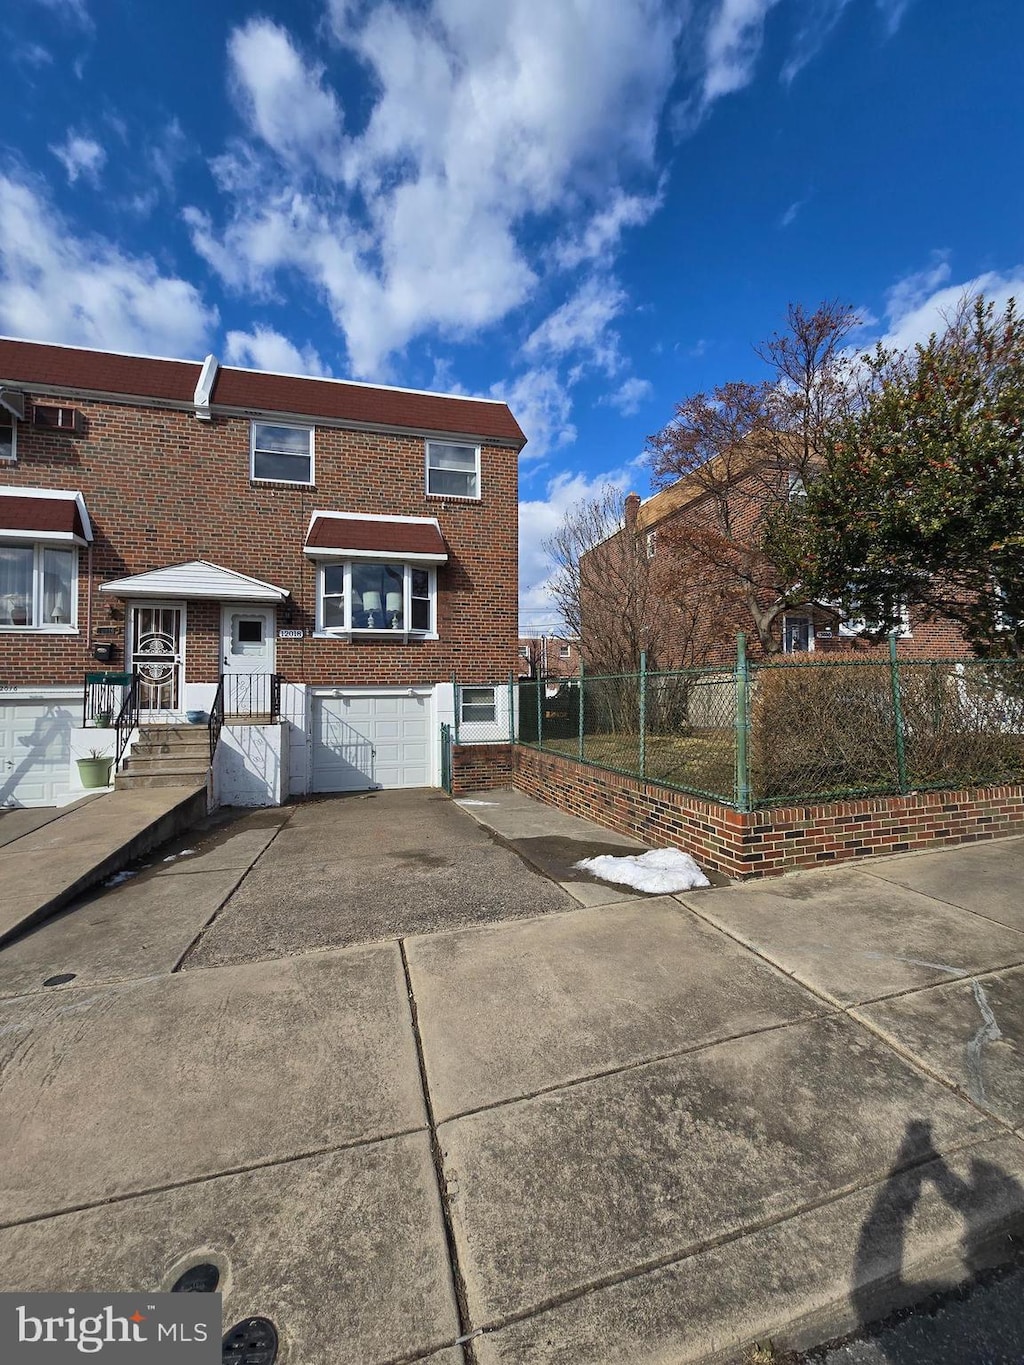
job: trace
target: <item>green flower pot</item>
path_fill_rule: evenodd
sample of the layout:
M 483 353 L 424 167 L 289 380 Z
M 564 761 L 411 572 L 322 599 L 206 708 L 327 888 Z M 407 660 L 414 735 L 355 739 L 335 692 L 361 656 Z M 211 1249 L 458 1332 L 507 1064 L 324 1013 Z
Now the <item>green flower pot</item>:
M 80 781 L 83 788 L 102 788 L 109 785 L 110 771 L 114 760 L 111 756 L 94 758 L 78 758 L 77 763 Z

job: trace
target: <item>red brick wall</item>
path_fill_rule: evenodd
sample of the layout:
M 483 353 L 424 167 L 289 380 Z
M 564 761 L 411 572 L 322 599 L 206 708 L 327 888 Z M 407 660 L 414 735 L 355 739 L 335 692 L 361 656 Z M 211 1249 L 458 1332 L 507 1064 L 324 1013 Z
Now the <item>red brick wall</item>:
M 511 786 L 513 773 L 512 746 L 505 744 L 453 745 L 452 754 L 452 795 L 457 796 L 476 790 L 486 790 Z
M 95 545 L 80 554 L 78 636 L 0 633 L 0 681 L 19 684 L 80 683 L 83 672 L 93 668 L 89 636 L 116 641 L 115 667 L 124 663 L 124 604 L 97 591 L 102 582 L 198 558 L 271 582 L 294 594 L 293 620 L 278 625 L 314 630 L 316 566 L 302 553 L 306 530 L 313 509 L 437 517 L 449 548 L 450 562 L 438 569 L 438 641 L 403 642 L 387 639 L 278 641 L 277 670 L 296 683 L 415 685 L 460 676 L 504 677 L 515 654 L 517 631 L 517 451 L 487 444 L 483 446 L 480 502 L 426 497 L 424 441 L 417 437 L 359 432 L 316 425 L 314 487 L 251 483 L 249 477 L 249 420 L 221 415 L 204 424 L 188 412 L 116 402 L 85 400 L 55 393 L 42 401 L 73 406 L 83 417 L 81 436 L 19 424 L 16 463 L 0 465 L 0 484 L 81 490 L 93 523 Z M 220 643 L 219 607 L 189 603 L 186 678 L 194 683 L 217 678 Z
M 1024 833 L 1024 786 L 1011 786 L 869 798 L 808 806 L 779 807 L 744 814 L 719 804 L 518 745 L 513 748 L 513 785 L 532 797 L 655 846 L 675 846 L 687 851 L 701 864 L 742 880 L 882 853 L 896 853 Z

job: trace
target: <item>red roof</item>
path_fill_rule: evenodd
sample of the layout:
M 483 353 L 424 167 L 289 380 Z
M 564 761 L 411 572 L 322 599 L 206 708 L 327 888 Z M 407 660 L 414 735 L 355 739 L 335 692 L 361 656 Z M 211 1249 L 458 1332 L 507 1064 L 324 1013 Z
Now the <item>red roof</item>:
M 363 518 L 314 515 L 306 543 L 306 550 L 317 550 L 339 554 L 366 552 L 447 559 L 447 547 L 435 521 L 415 522 L 384 518 Z
M 226 367 L 219 368 L 212 396 L 212 404 L 264 413 L 283 413 L 391 428 L 401 428 L 494 439 L 521 445 L 527 440 L 506 404 L 486 400 L 415 392 L 329 380 L 294 377 Z M 198 362 L 157 359 L 0 338 L 0 383 L 15 387 L 26 384 L 43 386 L 61 393 L 72 390 L 192 403 L 201 368 Z
M 83 540 L 87 539 L 76 500 L 69 498 L 25 495 L 0 494 L 0 533 L 72 533 Z

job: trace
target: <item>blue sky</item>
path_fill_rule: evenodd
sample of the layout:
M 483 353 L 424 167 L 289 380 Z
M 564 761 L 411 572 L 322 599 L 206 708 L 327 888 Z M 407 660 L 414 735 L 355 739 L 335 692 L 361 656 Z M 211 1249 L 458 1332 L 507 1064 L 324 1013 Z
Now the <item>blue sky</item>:
M 551 625 L 541 544 L 571 503 L 611 481 L 647 492 L 644 438 L 668 421 L 678 400 L 717 383 L 761 374 L 752 346 L 782 323 L 787 304 L 839 297 L 866 319 L 859 340 L 916 340 L 969 288 L 1004 299 L 1024 281 L 1021 247 L 1024 7 L 1009 0 L 295 0 L 290 3 L 141 4 L 136 0 L 5 0 L 0 27 L 0 334 L 197 359 L 212 349 L 226 363 L 506 397 L 530 438 L 522 463 L 521 582 L 525 623 Z

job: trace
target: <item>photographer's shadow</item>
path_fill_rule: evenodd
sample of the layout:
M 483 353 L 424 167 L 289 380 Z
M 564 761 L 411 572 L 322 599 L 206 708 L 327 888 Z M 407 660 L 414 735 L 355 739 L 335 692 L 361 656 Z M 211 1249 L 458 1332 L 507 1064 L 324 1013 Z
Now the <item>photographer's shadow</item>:
M 1005 1216 L 1007 1234 L 1024 1225 L 1024 1185 L 997 1165 L 974 1155 L 966 1179 L 954 1173 L 934 1146 L 930 1121 L 914 1120 L 909 1122 L 895 1161 L 861 1229 L 854 1266 L 851 1300 L 862 1329 L 869 1328 L 888 1312 L 924 1302 L 938 1293 L 962 1295 L 979 1273 L 992 1265 L 993 1210 Z M 959 1249 L 967 1275 L 965 1284 L 954 1287 L 948 1281 L 932 1282 L 904 1278 L 904 1263 L 908 1232 L 923 1195 L 930 1186 L 964 1223 Z M 922 1359 L 918 1346 L 912 1350 L 900 1343 L 899 1334 L 875 1336 L 875 1345 L 884 1358 L 898 1365 L 909 1365 Z M 954 1354 L 946 1358 L 964 1361 L 996 1358 L 958 1353 L 952 1342 Z

